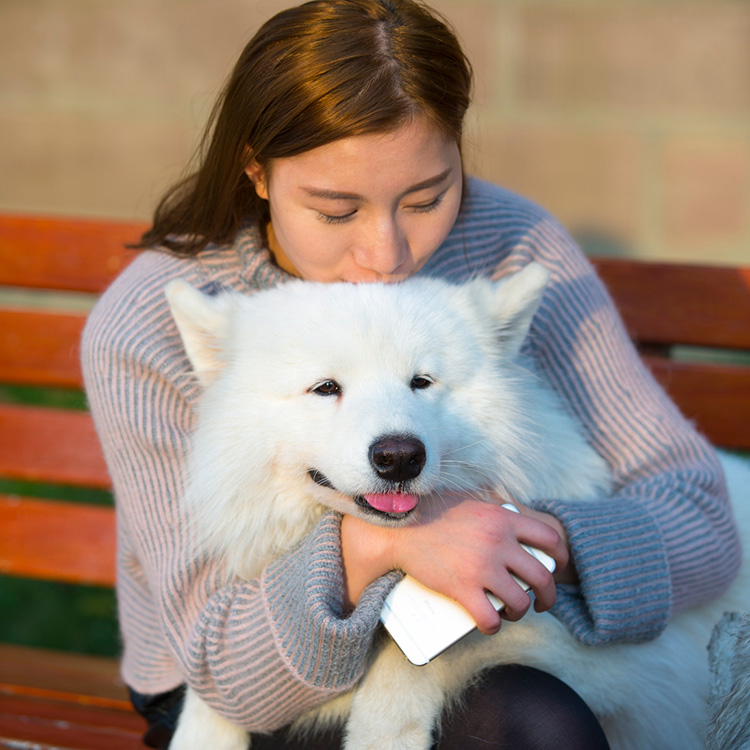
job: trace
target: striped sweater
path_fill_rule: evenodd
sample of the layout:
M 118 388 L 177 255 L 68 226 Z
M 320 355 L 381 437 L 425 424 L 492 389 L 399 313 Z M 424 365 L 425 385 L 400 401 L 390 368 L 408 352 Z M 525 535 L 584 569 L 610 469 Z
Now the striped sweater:
M 210 247 L 189 260 L 153 250 L 141 254 L 102 296 L 89 318 L 83 337 L 82 356 L 87 394 L 114 485 L 118 526 L 118 604 L 124 647 L 122 666 L 124 681 L 140 693 L 159 693 L 187 681 L 210 705 L 253 732 L 271 731 L 352 686 L 361 677 L 382 603 L 395 577 L 390 575 L 369 586 L 353 613 L 343 617 L 339 516 L 329 512 L 298 547 L 269 565 L 256 581 L 231 581 L 219 563 L 192 557 L 177 510 L 185 484 L 185 461 L 200 395 L 166 304 L 163 287 L 178 276 L 207 291 L 227 288 L 250 293 L 287 279 L 262 244 L 256 227 L 247 227 L 230 246 Z M 581 586 L 559 588 L 554 612 L 582 642 L 593 645 L 655 638 L 673 613 L 714 596 L 727 586 L 737 569 L 741 553 L 714 451 L 689 425 L 642 366 L 605 291 L 586 259 L 560 226 L 537 206 L 503 189 L 471 179 L 455 228 L 419 273 L 460 281 L 482 274 L 505 274 L 537 259 L 551 271 L 551 282 L 534 321 L 528 346 L 537 365 L 579 418 L 593 445 L 611 465 L 615 491 L 597 503 L 579 504 L 560 497 L 539 500 L 535 506 L 557 516 L 566 527 Z

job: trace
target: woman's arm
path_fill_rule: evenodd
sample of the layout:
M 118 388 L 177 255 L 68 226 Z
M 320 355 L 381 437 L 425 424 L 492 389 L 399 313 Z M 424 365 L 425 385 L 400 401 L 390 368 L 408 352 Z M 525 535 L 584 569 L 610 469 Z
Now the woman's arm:
M 589 440 L 610 465 L 614 482 L 613 494 L 593 503 L 574 502 L 567 498 L 540 498 L 525 512 L 554 530 L 554 537 L 545 537 L 536 525 L 500 514 L 483 516 L 476 536 L 463 512 L 473 504 L 459 498 L 445 535 L 436 524 L 385 533 L 369 529 L 352 519 L 344 519 L 342 543 L 351 599 L 373 573 L 395 564 L 426 584 L 458 600 L 471 611 L 483 631 L 492 632 L 500 622 L 485 606 L 481 594 L 486 587 L 509 601 L 508 615 L 517 619 L 528 605 L 503 575 L 522 542 L 542 548 L 558 560 L 558 595 L 554 611 L 584 643 L 599 644 L 621 640 L 637 641 L 658 637 L 672 613 L 719 595 L 736 574 L 741 554 L 721 470 L 714 451 L 682 416 L 642 364 L 607 293 L 584 256 L 558 224 L 533 207 L 537 218 L 504 260 L 501 272 L 509 273 L 536 259 L 551 269 L 551 282 L 531 329 L 529 349 L 538 366 L 582 424 Z M 550 606 L 549 580 L 527 560 L 526 577 L 535 587 L 539 608 Z M 400 550 L 394 550 L 394 540 L 405 540 Z M 492 550 L 493 543 L 505 546 L 503 550 Z
M 187 270 L 173 259 L 150 262 L 138 260 L 105 296 L 90 317 L 83 340 L 83 365 L 88 397 L 115 488 L 120 541 L 118 595 L 125 642 L 125 680 L 139 692 L 159 692 L 185 679 L 205 700 L 229 718 L 253 731 L 269 731 L 289 722 L 305 710 L 352 686 L 361 674 L 383 600 L 392 581 L 384 580 L 370 590 L 347 618 L 342 615 L 339 517 L 329 513 L 297 548 L 269 565 L 258 580 L 243 582 L 229 580 L 221 565 L 198 555 L 184 522 L 180 500 L 185 486 L 185 463 L 198 395 L 161 291 L 169 278 Z M 153 652 L 164 655 L 159 670 L 149 662 Z
M 581 586 L 560 589 L 554 611 L 582 641 L 593 644 L 622 640 L 638 641 L 657 637 L 673 613 L 717 596 L 731 583 L 740 563 L 740 547 L 721 470 L 715 452 L 682 415 L 646 369 L 635 350 L 605 288 L 582 253 L 557 223 L 549 219 L 540 222 L 526 239 L 532 256 L 551 269 L 551 282 L 532 326 L 530 343 L 535 362 L 580 421 L 592 445 L 609 463 L 614 481 L 613 495 L 594 503 L 576 503 L 567 498 L 542 498 L 533 506 L 556 517 L 564 527 Z

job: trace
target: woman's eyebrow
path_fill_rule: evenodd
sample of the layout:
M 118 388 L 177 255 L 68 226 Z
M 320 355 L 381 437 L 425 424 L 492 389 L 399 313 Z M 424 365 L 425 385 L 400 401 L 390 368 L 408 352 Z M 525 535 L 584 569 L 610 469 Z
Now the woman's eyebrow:
M 354 193 L 323 189 L 310 186 L 302 186 L 301 189 L 310 196 L 326 200 L 364 200 L 364 196 Z M 402 197 L 409 194 L 433 187 L 442 183 L 449 177 L 452 171 L 451 166 L 439 174 L 418 183 L 405 190 Z

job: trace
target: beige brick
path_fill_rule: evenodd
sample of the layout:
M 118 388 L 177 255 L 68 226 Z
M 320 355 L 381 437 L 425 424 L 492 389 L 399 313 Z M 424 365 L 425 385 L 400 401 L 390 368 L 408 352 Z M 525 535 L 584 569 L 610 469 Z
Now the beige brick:
M 98 113 L 118 111 L 180 115 L 192 108 L 204 115 L 244 45 L 263 22 L 282 9 L 299 4 L 293 0 L 193 0 L 189 2 L 154 2 L 150 0 L 129 0 L 125 2 L 92 2 L 85 0 L 8 0 L 0 5 L 0 104 L 51 107 Z M 491 0 L 441 0 L 438 4 L 455 25 L 478 71 L 487 69 L 492 52 L 494 4 Z
M 733 2 L 671 3 L 638 3 L 569 7 L 544 5 L 520 9 L 518 79 L 520 100 L 528 104 L 558 108 L 575 107 L 596 107 L 662 114 L 702 111 L 711 116 L 750 112 L 750 4 Z
M 98 120 L 67 115 L 57 115 L 44 118 L 17 115 L 0 117 L 0 143 L 14 145 L 0 149 L 0 205 L 5 210 L 133 217 L 149 216 L 161 192 L 179 176 L 192 150 L 192 128 L 186 123 L 126 120 Z
M 471 63 L 475 74 L 474 98 L 477 105 L 482 106 L 490 99 L 499 83 L 496 77 L 492 75 L 498 42 L 497 35 L 497 26 L 498 4 L 495 0 L 436 0 L 429 4 L 443 14 L 454 28 L 464 51 Z
M 237 0 L 198 0 L 194 2 L 97 2 L 37 0 L 4 4 L 0 11 L 0 103 L 28 108 L 41 107 L 97 113 L 136 113 L 147 116 L 183 113 L 198 109 L 201 113 L 208 107 L 240 51 L 261 20 L 251 4 Z M 265 3 L 273 14 L 281 3 Z
M 676 248 L 702 247 L 709 251 L 712 246 L 736 242 L 743 236 L 750 237 L 750 140 L 735 139 L 722 141 L 716 139 L 678 138 L 671 141 L 665 146 L 661 160 L 663 237 L 666 244 Z M 748 245 L 748 260 L 750 260 L 750 245 Z
M 639 221 L 639 193 L 642 181 L 643 161 L 638 138 L 623 132 L 589 132 L 546 127 L 517 125 L 488 129 L 467 153 L 467 166 L 477 174 L 535 200 L 555 215 L 573 232 L 602 234 L 621 244 L 631 245 L 637 237 Z

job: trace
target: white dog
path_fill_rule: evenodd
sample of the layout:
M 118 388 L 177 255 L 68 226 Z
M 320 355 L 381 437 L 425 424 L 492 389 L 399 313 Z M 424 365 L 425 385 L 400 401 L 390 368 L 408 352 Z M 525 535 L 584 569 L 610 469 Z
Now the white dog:
M 186 498 L 208 554 L 222 556 L 237 577 L 255 578 L 269 561 L 298 542 L 328 508 L 384 523 L 408 522 L 411 504 L 446 489 L 496 487 L 501 495 L 524 502 L 536 497 L 562 497 L 591 502 L 609 489 L 608 470 L 551 390 L 528 369 L 519 353 L 547 281 L 547 271 L 534 263 L 500 283 L 478 279 L 460 287 L 425 278 L 396 285 L 323 285 L 296 281 L 250 296 L 229 293 L 209 298 L 179 280 L 167 286 L 167 296 L 195 374 L 205 388 L 194 441 L 191 479 Z M 491 637 L 472 634 L 423 668 L 410 665 L 389 638 L 384 640 L 358 688 L 301 718 L 301 724 L 335 720 L 346 722 L 346 750 L 428 750 L 443 706 L 463 689 L 478 671 L 502 663 L 524 663 L 555 674 L 575 689 L 598 716 L 614 750 L 688 750 L 702 747 L 700 734 L 708 688 L 706 648 L 712 627 L 724 610 L 744 609 L 749 576 L 746 569 L 729 593 L 711 605 L 677 617 L 658 640 L 649 643 L 592 648 L 580 645 L 552 615 L 533 612 Z M 218 715 L 189 689 L 172 750 L 246 750 L 247 734 Z M 384 440 L 408 455 L 395 475 L 379 461 L 377 445 Z M 738 463 L 730 469 L 742 472 L 743 514 L 750 512 L 750 472 Z M 407 499 L 393 500 L 396 484 Z

